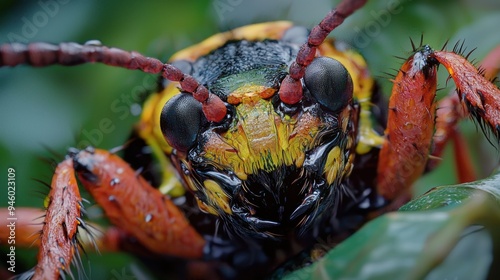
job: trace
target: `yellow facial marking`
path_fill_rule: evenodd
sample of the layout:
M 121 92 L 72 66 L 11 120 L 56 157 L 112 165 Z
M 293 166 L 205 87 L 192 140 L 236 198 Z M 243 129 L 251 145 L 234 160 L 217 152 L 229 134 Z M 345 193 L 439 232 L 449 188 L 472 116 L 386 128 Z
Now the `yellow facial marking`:
M 328 154 L 327 159 L 325 163 L 324 169 L 324 173 L 326 177 L 328 184 L 332 184 L 337 177 L 338 179 L 340 171 L 344 165 L 341 150 L 338 146 L 335 146 Z
M 222 189 L 217 182 L 216 182 L 212 180 L 205 180 L 203 183 L 205 188 L 204 189 L 206 195 L 208 200 L 209 200 L 208 204 L 211 205 L 217 205 L 219 209 L 222 209 L 225 213 L 232 214 L 232 212 L 229 203 L 230 198 Z M 210 209 L 207 210 L 210 212 Z
M 199 209 L 204 212 L 207 213 L 217 216 L 219 215 L 219 214 L 215 208 L 211 206 L 208 205 L 202 201 L 197 197 L 196 198 L 196 199 Z
M 305 152 L 313 147 L 319 133 L 324 127 L 320 119 L 309 112 L 303 112 L 296 118 L 285 116 L 279 116 L 274 110 L 272 103 L 268 100 L 260 99 L 253 104 L 241 103 L 236 108 L 236 121 L 227 132 L 220 135 L 214 132 L 207 132 L 208 140 L 204 145 L 205 158 L 224 168 L 230 168 L 241 180 L 246 180 L 249 174 L 253 174 L 260 170 L 270 172 L 281 166 L 287 166 L 294 165 L 301 168 L 305 158 Z
M 227 102 L 231 104 L 236 105 L 242 102 L 249 103 L 254 103 L 260 99 L 265 99 L 269 98 L 274 95 L 277 89 L 267 87 L 262 85 L 251 85 L 245 86 L 239 88 L 231 93 L 228 97 Z

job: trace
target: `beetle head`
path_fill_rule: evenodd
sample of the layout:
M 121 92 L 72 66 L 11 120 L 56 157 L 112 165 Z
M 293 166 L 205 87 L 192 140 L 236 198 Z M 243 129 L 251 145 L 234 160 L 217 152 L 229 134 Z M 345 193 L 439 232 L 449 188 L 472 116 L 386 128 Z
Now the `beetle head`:
M 357 114 L 352 102 L 352 81 L 348 72 L 338 61 L 324 57 L 315 58 L 305 72 L 302 82 L 304 95 L 300 102 L 289 106 L 280 99 L 280 85 L 287 73 L 287 67 L 294 59 L 297 49 L 295 45 L 278 41 L 267 41 L 259 42 L 240 41 L 229 43 L 189 65 L 190 73 L 226 102 L 229 115 L 220 123 L 209 122 L 204 118 L 199 103 L 189 94 L 181 93 L 170 99 L 162 110 L 161 123 L 163 134 L 176 151 L 172 157 L 185 183 L 196 195 L 200 209 L 220 217 L 232 231 L 244 236 L 251 235 L 266 237 L 282 235 L 293 228 L 308 229 L 323 212 L 333 214 L 333 207 L 338 200 L 339 190 L 344 179 L 351 171 Z

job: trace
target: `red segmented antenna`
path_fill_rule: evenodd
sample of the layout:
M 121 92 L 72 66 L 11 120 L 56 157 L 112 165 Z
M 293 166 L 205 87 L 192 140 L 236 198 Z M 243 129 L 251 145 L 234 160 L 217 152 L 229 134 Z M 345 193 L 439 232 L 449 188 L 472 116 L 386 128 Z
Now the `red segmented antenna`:
M 367 0 L 343 0 L 337 7 L 329 12 L 319 24 L 312 29 L 308 37 L 308 41 L 302 45 L 298 53 L 295 61 L 290 65 L 289 73 L 281 83 L 279 94 L 282 101 L 287 104 L 295 104 L 301 100 L 303 94 L 301 80 L 304 75 L 306 67 L 311 63 L 314 58 L 318 46 L 323 43 L 326 37 L 350 15 L 365 4 Z
M 161 73 L 163 77 L 171 81 L 175 81 L 179 82 L 182 90 L 192 94 L 194 98 L 202 104 L 202 109 L 206 118 L 210 121 L 219 122 L 225 117 L 227 110 L 222 100 L 217 96 L 209 92 L 207 88 L 197 82 L 192 76 L 183 73 L 177 68 L 169 64 L 165 64 L 155 58 L 146 57 L 136 52 L 130 52 L 115 48 L 111 48 L 101 45 L 96 41 L 90 41 L 89 43 L 82 45 L 75 43 L 63 43 L 56 45 L 45 43 L 32 43 L 27 45 L 18 43 L 0 45 L 0 66 L 16 66 L 22 64 L 27 64 L 37 67 L 41 67 L 58 64 L 59 65 L 71 66 L 86 63 L 92 63 L 96 62 L 104 64 L 133 70 L 137 69 L 147 73 L 151 73 L 156 74 Z

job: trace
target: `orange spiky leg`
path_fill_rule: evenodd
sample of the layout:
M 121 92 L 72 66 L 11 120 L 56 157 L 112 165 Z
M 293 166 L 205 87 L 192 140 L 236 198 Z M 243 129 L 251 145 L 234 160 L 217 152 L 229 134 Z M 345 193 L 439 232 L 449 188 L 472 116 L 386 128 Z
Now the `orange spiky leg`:
M 70 273 L 70 265 L 75 254 L 78 253 L 77 242 L 77 233 L 81 218 L 81 198 L 75 176 L 73 170 L 73 164 L 72 159 L 67 158 L 57 166 L 52 181 L 47 210 L 40 238 L 41 245 L 38 254 L 38 264 L 35 266 L 32 279 L 57 279 L 65 273 Z
M 25 247 L 35 245 L 39 247 L 38 258 L 38 263 L 33 269 L 22 276 L 32 279 L 57 279 L 66 274 L 71 274 L 70 265 L 73 261 L 77 266 L 81 266 L 79 255 L 78 246 L 87 247 L 92 241 L 85 237 L 83 241 L 78 239 L 81 235 L 79 228 L 89 231 L 88 227 L 82 219 L 83 212 L 80 195 L 74 172 L 72 158 L 67 158 L 57 166 L 51 184 L 51 189 L 47 197 L 46 204 L 47 209 L 45 213 L 39 209 L 25 208 L 16 209 L 16 246 Z M 106 245 L 107 249 L 116 250 L 117 243 L 112 241 L 117 237 L 116 231 L 109 231 L 107 235 L 102 236 L 99 241 Z M 9 211 L 3 208 L 0 212 L 0 217 L 9 215 Z M 37 223 L 36 220 L 45 216 L 43 223 Z M 8 237 L 0 233 L 0 241 Z
M 441 51 L 435 51 L 431 56 L 444 66 L 447 70 L 455 83 L 461 104 L 466 108 L 471 115 L 476 118 L 481 127 L 485 124 L 489 126 L 496 137 L 500 136 L 500 89 L 488 80 L 475 66 L 470 63 L 462 56 L 453 52 Z
M 40 239 L 38 234 L 42 232 L 43 224 L 40 220 L 44 217 L 46 213 L 44 210 L 36 208 L 20 207 L 22 208 L 16 208 L 16 238 L 15 242 L 16 246 L 23 248 L 36 247 L 40 247 Z M 98 247 L 100 252 L 115 252 L 126 246 L 128 236 L 121 229 L 114 227 L 110 227 L 105 230 L 96 224 L 88 223 L 91 235 L 80 240 L 82 248 L 86 251 L 93 248 L 94 244 Z M 7 221 L 10 216 L 8 208 L 0 208 L 0 227 L 4 228 L 8 226 Z M 0 244 L 8 244 L 9 231 L 0 231 Z M 80 230 L 79 232 L 80 236 L 82 233 Z
M 71 273 L 69 267 L 75 255 L 77 264 L 80 262 L 78 252 L 79 240 L 78 228 L 88 229 L 88 225 L 82 220 L 82 205 L 76 179 L 76 175 L 94 198 L 104 209 L 110 221 L 122 231 L 138 240 L 142 246 L 155 253 L 193 259 L 202 258 L 205 241 L 191 226 L 183 214 L 170 200 L 148 184 L 143 178 L 132 170 L 127 163 L 117 156 L 106 151 L 89 148 L 81 151 L 71 150 L 66 159 L 58 165 L 53 178 L 49 195 L 49 201 L 39 241 L 38 263 L 32 271 L 28 272 L 33 279 L 57 279 L 67 273 Z M 31 218 L 37 218 L 26 209 Z M 115 236 L 111 236 L 114 241 L 121 239 Z
M 133 236 L 144 246 L 152 252 L 193 259 L 202 258 L 205 241 L 189 223 L 183 214 L 171 200 L 149 185 L 143 177 L 135 173 L 120 157 L 103 150 L 89 148 L 85 150 L 70 152 L 78 178 L 96 201 L 104 210 L 111 223 Z
M 390 200 L 394 199 L 406 191 L 423 172 L 426 165 L 434 130 L 436 81 L 436 62 L 428 58 L 432 51 L 429 46 L 424 46 L 412 56 L 403 64 L 394 80 L 394 84 L 389 103 L 388 123 L 385 131 L 386 139 L 381 149 L 379 156 L 377 175 L 377 184 L 378 192 L 386 198 Z
M 15 209 L 15 236 L 7 230 L 0 230 L 0 244 L 14 244 L 16 248 L 28 248 L 34 246 L 39 248 L 43 234 L 44 224 L 46 227 L 53 226 L 61 220 L 59 215 L 63 213 L 63 211 L 55 215 L 50 216 L 53 218 L 50 225 L 40 222 L 40 219 L 44 217 L 46 213 L 44 210 L 36 208 L 26 208 L 23 207 Z M 72 244 L 70 240 L 66 240 L 65 246 L 57 247 L 45 258 L 45 264 L 53 262 L 57 255 L 66 256 L 65 251 L 69 252 L 70 258 L 61 257 L 59 261 L 67 262 L 67 260 L 72 258 L 71 251 Z M 6 208 L 0 208 L 0 226 L 2 229 L 9 226 L 8 222 L 12 212 Z M 49 275 L 58 275 L 63 268 L 61 263 L 60 266 L 51 267 L 46 270 L 42 267 L 43 271 L 42 275 L 37 276 L 43 278 Z M 59 230 L 63 230 L 62 226 L 53 228 L 55 229 L 51 231 L 54 235 L 51 237 L 56 240 L 61 240 L 61 235 L 65 234 Z M 0 275 L 0 279 L 9 279 L 20 271 L 14 269 L 10 275 Z M 61 194 L 54 191 L 50 193 L 49 198 L 57 197 Z M 35 270 L 34 268 L 22 276 L 28 277 L 34 274 Z M 60 171 L 63 166 L 60 166 L 55 176 L 61 175 Z M 11 237 L 15 238 L 14 243 L 9 242 Z M 90 244 L 81 244 L 86 248 Z M 72 196 L 66 196 L 67 199 Z M 55 243 L 51 242 L 52 246 Z M 53 274 L 49 271 L 52 270 Z M 18 277 L 22 279 L 24 277 Z M 46 233 L 46 235 L 51 233 Z
M 483 75 L 481 71 L 459 54 L 445 51 L 432 51 L 429 47 L 425 46 L 404 63 L 394 82 L 393 93 L 390 100 L 388 123 L 385 133 L 387 138 L 380 152 L 377 173 L 377 188 L 380 194 L 391 200 L 404 193 L 423 172 L 428 158 L 434 126 L 435 105 L 434 103 L 436 82 L 435 67 L 438 63 L 443 64 L 456 84 L 459 103 L 473 116 L 477 119 L 481 127 L 486 123 L 498 138 L 500 134 L 500 90 Z M 449 130 L 444 135 L 448 138 L 452 138 L 456 144 L 456 151 L 462 149 L 463 141 L 450 130 L 459 119 L 456 98 L 450 98 L 444 102 L 450 102 L 450 110 L 456 111 L 450 115 L 457 120 L 451 120 L 449 124 L 437 124 Z M 500 60 L 496 51 L 492 54 L 496 62 Z M 447 115 L 447 111 L 440 113 L 442 117 Z M 442 148 L 442 144 L 438 143 L 438 150 Z M 496 73 L 495 69 L 487 73 Z M 459 160 L 468 161 L 464 158 Z M 437 138 L 439 142 L 439 132 Z
M 83 252 L 88 252 L 97 249 L 100 253 L 107 252 L 115 252 L 124 251 L 132 253 L 135 255 L 146 256 L 150 256 L 151 252 L 146 248 L 135 242 L 136 239 L 117 227 L 110 226 L 105 229 L 98 225 L 91 222 L 87 222 L 86 231 L 78 230 L 78 245 Z M 42 233 L 43 224 L 41 220 L 46 214 L 45 210 L 37 208 L 20 207 L 16 209 L 15 244 L 16 248 L 40 248 L 41 242 L 40 233 Z M 8 225 L 7 218 L 11 217 L 10 212 L 7 208 L 0 208 L 0 227 L 5 229 Z M 0 245 L 9 245 L 8 241 L 11 234 L 9 231 L 0 231 Z M 11 279 L 19 269 L 12 271 L 0 271 L 0 279 Z M 23 279 L 24 276 L 28 277 L 34 273 L 33 269 L 14 279 Z
M 436 130 L 433 141 L 433 146 L 432 155 L 435 157 L 430 159 L 427 165 L 427 170 L 431 170 L 436 167 L 447 143 L 452 140 L 455 159 L 455 163 L 459 182 L 470 182 L 477 179 L 471 159 L 470 153 L 465 143 L 465 140 L 459 131 L 457 126 L 458 122 L 468 116 L 469 114 L 461 103 L 458 94 L 452 92 L 438 103 L 436 126 Z M 485 79 L 492 80 L 498 74 L 500 65 L 500 46 L 498 46 L 488 54 L 483 60 L 480 67 L 483 71 Z

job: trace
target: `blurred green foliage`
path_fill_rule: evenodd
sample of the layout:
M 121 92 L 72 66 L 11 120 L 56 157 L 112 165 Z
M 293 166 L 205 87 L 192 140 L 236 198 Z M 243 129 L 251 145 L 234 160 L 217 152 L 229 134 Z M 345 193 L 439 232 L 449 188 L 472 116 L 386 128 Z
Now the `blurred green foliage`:
M 109 149 L 124 144 L 138 116 L 127 110 L 112 110 L 114 105 L 134 109 L 136 92 L 154 90 L 153 80 L 147 74 L 99 65 L 86 65 L 70 68 L 57 66 L 41 69 L 22 67 L 0 69 L 0 180 L 5 187 L 7 167 L 16 168 L 17 188 L 16 206 L 28 206 L 41 207 L 46 188 L 32 179 L 50 181 L 52 169 L 41 158 L 55 158 L 47 148 L 63 156 L 68 147 L 87 141 L 101 148 Z M 0 6 L 0 43 L 16 40 L 58 42 L 73 41 L 82 43 L 91 39 L 101 40 L 103 44 L 129 50 L 136 50 L 146 55 L 166 60 L 174 52 L 221 31 L 250 23 L 286 19 L 308 27 L 316 24 L 337 1 L 324 0 L 304 1 L 225 0 L 205 1 L 149 1 L 141 5 L 136 1 L 80 1 L 76 0 L 56 1 L 1 1 Z M 390 84 L 385 73 L 398 68 L 401 62 L 393 56 L 408 56 L 411 49 L 408 37 L 418 41 L 423 33 L 425 42 L 438 49 L 449 39 L 452 45 L 459 40 L 464 40 L 469 49 L 478 48 L 472 56 L 479 60 L 500 41 L 498 30 L 500 23 L 500 4 L 494 0 L 471 1 L 392 0 L 388 1 L 373 1 L 346 21 L 333 35 L 354 44 L 367 58 L 373 75 L 379 78 L 385 91 L 390 94 Z M 476 129 L 475 125 L 462 125 L 471 144 L 480 177 L 490 173 L 499 155 Z M 417 183 L 419 193 L 432 186 L 456 182 L 450 159 L 443 166 Z M 115 277 L 111 271 L 120 271 L 131 259 L 115 254 L 105 260 L 119 259 L 119 263 L 111 264 L 99 261 L 92 268 L 92 275 L 101 275 L 105 278 Z M 447 87 L 438 94 L 440 98 L 453 88 L 452 83 L 446 84 L 447 75 L 443 72 L 440 78 L 440 87 Z M 113 127 L 103 132 L 100 125 L 103 119 L 109 119 Z M 6 196 L 0 193 L 0 207 L 6 205 Z M 25 257 L 33 262 L 34 252 Z M 48 8 L 46 3 L 58 3 Z
M 500 254 L 500 174 L 496 173 L 491 177 L 471 183 L 438 187 L 401 207 L 398 212 L 394 212 L 383 215 L 371 221 L 353 235 L 331 250 L 320 260 L 311 265 L 287 275 L 286 279 L 371 279 L 429 279 L 498 279 L 500 272 L 498 265 Z

